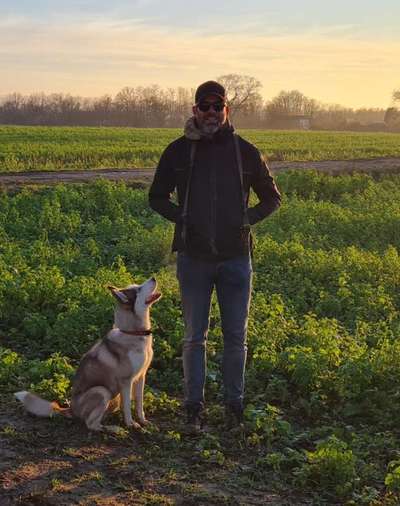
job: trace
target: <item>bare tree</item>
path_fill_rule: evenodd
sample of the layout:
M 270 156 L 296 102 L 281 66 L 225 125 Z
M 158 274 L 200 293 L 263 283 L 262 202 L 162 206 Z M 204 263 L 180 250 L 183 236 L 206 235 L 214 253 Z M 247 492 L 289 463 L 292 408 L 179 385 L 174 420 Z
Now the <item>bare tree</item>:
M 140 115 L 139 109 L 140 105 L 140 98 L 136 89 L 132 87 L 125 87 L 119 92 L 118 92 L 113 101 L 113 107 L 116 115 L 115 117 L 119 124 L 126 126 L 135 125 L 137 120 Z
M 111 96 L 106 94 L 101 97 L 92 100 L 92 102 L 89 108 L 91 115 L 92 123 L 99 125 L 107 125 L 111 123 L 112 116 L 113 110 L 113 100 Z
M 74 97 L 66 94 L 48 94 L 38 93 L 25 96 L 16 93 L 0 98 L 0 124 L 43 125 L 97 125 L 147 127 L 181 127 L 191 112 L 195 90 L 183 88 L 163 89 L 156 85 L 144 87 L 125 87 L 114 97 L 107 95 L 95 98 Z M 235 127 L 244 128 L 270 128 L 279 126 L 279 121 L 288 116 L 312 115 L 311 128 L 317 129 L 364 130 L 382 130 L 382 122 L 386 121 L 383 130 L 400 131 L 400 107 L 394 103 L 396 99 L 400 103 L 400 89 L 393 91 L 393 105 L 386 112 L 382 109 L 361 109 L 355 110 L 337 105 L 323 105 L 305 96 L 297 90 L 283 91 L 269 102 L 264 104 L 258 91 L 260 84 L 253 78 L 234 74 L 220 78 L 226 86 L 234 108 L 236 103 Z M 241 88 L 239 84 L 247 85 Z
M 20 110 L 24 102 L 24 97 L 19 93 L 12 93 L 5 99 L 3 105 L 3 109 L 7 110 L 9 112 L 15 112 Z
M 266 108 L 269 114 L 276 116 L 277 115 L 312 115 L 319 108 L 318 103 L 315 99 L 311 99 L 307 97 L 298 90 L 293 90 L 289 91 L 282 91 L 267 104 Z
M 225 88 L 227 93 L 230 110 L 232 116 L 239 111 L 244 112 L 248 109 L 254 109 L 255 104 L 256 105 L 262 104 L 262 98 L 259 91 L 262 87 L 261 82 L 255 78 L 250 76 L 237 74 L 229 74 L 218 77 L 217 79 Z
M 397 106 L 397 102 L 400 106 L 400 88 L 393 90 L 392 97 L 392 104 L 394 104 L 385 111 L 384 121 L 387 126 L 389 130 L 396 131 L 400 131 L 400 111 Z
M 164 92 L 165 112 L 165 122 L 167 127 L 181 127 L 185 122 L 191 113 L 191 109 L 193 102 L 191 90 L 181 87 L 176 88 L 169 88 Z
M 114 103 L 117 108 L 122 111 L 128 112 L 135 108 L 138 100 L 137 94 L 135 89 L 131 87 L 125 87 L 114 97 Z

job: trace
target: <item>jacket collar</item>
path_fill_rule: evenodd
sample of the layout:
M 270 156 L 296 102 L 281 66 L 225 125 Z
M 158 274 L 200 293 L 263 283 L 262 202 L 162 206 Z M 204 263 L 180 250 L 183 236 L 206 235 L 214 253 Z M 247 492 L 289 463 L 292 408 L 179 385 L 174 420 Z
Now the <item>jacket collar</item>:
M 232 134 L 234 130 L 234 128 L 228 120 L 216 133 L 211 136 L 204 135 L 198 127 L 195 119 L 192 115 L 186 122 L 184 129 L 184 136 L 190 140 L 198 141 L 200 140 L 217 141 L 221 141 L 225 140 L 228 136 Z

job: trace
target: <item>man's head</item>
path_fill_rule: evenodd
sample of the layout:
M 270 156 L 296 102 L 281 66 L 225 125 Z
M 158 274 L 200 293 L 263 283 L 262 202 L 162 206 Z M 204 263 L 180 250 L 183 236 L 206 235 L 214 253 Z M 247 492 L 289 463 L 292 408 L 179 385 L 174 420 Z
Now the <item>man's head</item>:
M 198 87 L 195 94 L 195 104 L 193 107 L 193 111 L 198 127 L 207 135 L 211 135 L 218 131 L 227 120 L 229 112 L 229 109 L 226 103 L 226 93 L 224 87 L 220 84 L 214 81 L 207 81 Z

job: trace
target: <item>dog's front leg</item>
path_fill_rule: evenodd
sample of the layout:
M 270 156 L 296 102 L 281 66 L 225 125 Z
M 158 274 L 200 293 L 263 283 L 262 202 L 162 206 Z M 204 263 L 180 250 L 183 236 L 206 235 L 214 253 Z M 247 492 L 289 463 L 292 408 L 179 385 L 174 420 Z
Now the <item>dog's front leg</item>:
M 130 381 L 121 385 L 121 392 L 123 411 L 124 419 L 125 423 L 128 427 L 141 428 L 139 424 L 133 420 L 132 416 L 131 407 L 131 390 L 132 386 Z
M 136 415 L 141 425 L 146 425 L 148 422 L 145 417 L 143 406 L 143 399 L 145 379 L 145 375 L 142 375 L 133 386 L 134 390 L 135 406 Z

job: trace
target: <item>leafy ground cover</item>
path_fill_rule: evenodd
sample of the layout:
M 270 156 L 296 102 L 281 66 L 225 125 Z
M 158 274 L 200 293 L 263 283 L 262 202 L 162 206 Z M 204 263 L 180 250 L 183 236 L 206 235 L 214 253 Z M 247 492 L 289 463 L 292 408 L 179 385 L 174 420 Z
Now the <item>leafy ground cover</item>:
M 154 167 L 167 144 L 181 134 L 180 129 L 152 129 L 93 127 L 34 127 L 0 126 L 0 172 L 23 171 L 127 167 Z M 268 160 L 292 160 L 303 161 L 355 159 L 359 158 L 400 157 L 400 134 L 374 133 L 277 131 L 242 130 L 241 134 L 256 145 Z
M 207 382 L 207 433 L 195 439 L 184 436 L 181 404 L 181 358 L 182 318 L 173 258 L 169 251 L 172 227 L 148 209 L 146 191 L 103 181 L 89 185 L 32 189 L 0 194 L 0 448 L 3 458 L 0 467 L 3 504 L 118 504 L 287 504 L 396 505 L 400 500 L 400 435 L 398 427 L 400 412 L 400 175 L 384 176 L 376 180 L 366 175 L 332 177 L 308 171 L 279 174 L 278 183 L 284 194 L 284 203 L 280 211 L 256 227 L 254 292 L 250 318 L 245 425 L 241 430 L 226 431 L 220 393 L 221 336 L 217 306 L 213 303 L 208 348 L 209 363 Z M 155 273 L 164 295 L 153 309 L 155 356 L 146 391 L 147 412 L 156 425 L 141 434 L 122 431 L 118 436 L 91 434 L 78 422 L 61 419 L 39 420 L 27 416 L 11 397 L 16 389 L 29 388 L 50 399 L 67 400 L 74 367 L 81 355 L 111 324 L 113 301 L 104 286 L 142 280 Z

